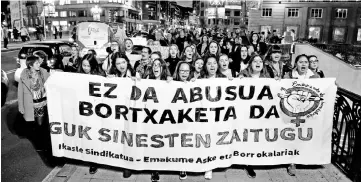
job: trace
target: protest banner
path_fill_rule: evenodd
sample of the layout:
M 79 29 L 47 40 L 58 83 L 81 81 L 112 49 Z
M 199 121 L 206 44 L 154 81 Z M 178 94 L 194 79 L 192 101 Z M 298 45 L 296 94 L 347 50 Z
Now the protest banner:
M 227 167 L 233 164 L 260 165 L 295 164 L 328 164 L 331 159 L 331 140 L 332 122 L 336 93 L 335 78 L 297 80 L 251 79 L 247 78 L 230 80 L 221 78 L 202 80 L 187 83 L 174 81 L 170 82 L 151 80 L 134 81 L 126 78 L 110 78 L 81 74 L 55 72 L 48 80 L 46 84 L 53 156 L 65 157 L 137 170 L 165 170 L 201 172 L 220 167 Z

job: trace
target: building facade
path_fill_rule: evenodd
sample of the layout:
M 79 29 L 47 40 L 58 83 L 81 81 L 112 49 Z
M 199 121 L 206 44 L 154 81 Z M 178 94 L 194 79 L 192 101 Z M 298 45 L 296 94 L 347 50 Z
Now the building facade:
M 296 37 L 300 39 L 317 39 L 317 42 L 324 43 L 340 43 L 361 44 L 361 1 L 326 1 L 286 0 L 275 1 L 273 0 L 263 0 L 260 8 L 255 10 L 250 10 L 248 30 L 258 32 L 266 32 L 276 30 L 278 34 L 282 36 L 284 32 L 292 29 L 295 30 Z
M 63 31 L 68 31 L 73 26 L 80 22 L 87 21 L 114 22 L 121 22 L 125 23 L 127 32 L 132 31 L 138 29 L 140 24 L 142 24 L 141 18 L 142 16 L 140 3 L 134 0 L 106 0 L 108 1 L 100 0 L 57 0 L 53 1 L 45 0 L 48 1 L 44 3 L 44 8 L 46 11 L 45 15 L 46 17 L 47 27 L 51 26 L 59 28 L 62 27 Z
M 212 1 L 206 0 L 193 0 L 193 7 L 195 12 L 199 17 L 200 26 L 209 28 L 214 27 L 225 29 L 232 31 L 239 28 L 245 28 L 247 24 L 247 10 L 245 1 L 237 0 Z

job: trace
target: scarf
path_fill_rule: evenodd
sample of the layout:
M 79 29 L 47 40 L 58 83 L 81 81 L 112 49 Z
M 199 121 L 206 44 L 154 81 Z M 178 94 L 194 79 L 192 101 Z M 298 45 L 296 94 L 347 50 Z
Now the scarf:
M 293 69 L 292 72 L 292 78 L 303 79 L 309 79 L 310 77 L 314 75 L 313 71 L 312 71 L 309 69 L 307 69 L 306 74 L 302 75 L 299 75 L 298 71 L 296 70 L 298 69 Z

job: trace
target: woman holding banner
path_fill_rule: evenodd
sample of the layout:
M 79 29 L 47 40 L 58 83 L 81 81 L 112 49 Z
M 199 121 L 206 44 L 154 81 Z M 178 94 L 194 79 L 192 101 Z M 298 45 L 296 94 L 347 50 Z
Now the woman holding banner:
M 97 75 L 106 77 L 105 76 L 105 72 L 102 70 L 101 70 L 95 57 L 93 54 L 85 54 L 81 62 L 78 69 L 78 73 L 84 74 Z M 91 174 L 95 174 L 97 172 L 98 168 L 99 165 L 95 163 L 90 163 L 89 173 Z
M 204 64 L 204 60 L 202 58 L 198 58 L 197 60 L 192 63 L 192 68 L 191 66 L 192 70 L 191 75 L 192 81 L 197 80 L 195 79 L 203 78 L 205 73 L 203 68 Z
M 305 79 L 316 78 L 320 78 L 318 74 L 314 73 L 313 71 L 309 69 L 309 60 L 307 55 L 303 54 L 299 55 L 295 58 L 295 64 L 294 68 L 290 71 L 285 73 L 284 78 L 287 79 Z M 296 174 L 296 165 L 293 163 L 287 167 L 287 173 L 291 176 L 295 176 Z
M 191 73 L 191 67 L 190 63 L 183 61 L 182 61 L 178 63 L 176 68 L 175 70 L 174 79 L 175 81 L 179 81 L 186 82 L 191 80 L 191 76 L 190 71 Z
M 46 156 L 51 155 L 51 141 L 50 136 L 49 125 L 47 115 L 47 96 L 44 84 L 49 77 L 49 73 L 44 69 L 40 67 L 41 61 L 39 57 L 30 55 L 26 58 L 26 62 L 27 68 L 22 71 L 18 87 L 18 105 L 19 111 L 23 116 L 26 122 L 30 122 L 35 124 L 33 133 L 35 136 L 34 141 L 34 145 L 36 149 L 39 153 L 43 151 Z
M 118 52 L 114 54 L 114 55 L 112 58 L 112 65 L 110 68 L 109 73 L 107 77 L 111 77 L 109 78 L 116 77 L 121 77 L 126 78 L 124 77 L 130 78 L 135 76 L 135 72 L 132 68 L 129 60 L 126 55 Z

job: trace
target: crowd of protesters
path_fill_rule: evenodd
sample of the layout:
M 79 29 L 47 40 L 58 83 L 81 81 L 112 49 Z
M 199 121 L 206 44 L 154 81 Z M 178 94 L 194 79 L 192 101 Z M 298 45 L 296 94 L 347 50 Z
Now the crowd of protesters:
M 220 31 L 204 29 L 200 32 L 194 31 L 186 31 L 182 29 L 172 29 L 165 32 L 161 30 L 152 30 L 148 37 L 148 43 L 153 45 L 169 46 L 169 57 L 164 58 L 160 52 L 152 52 L 150 47 L 144 46 L 141 51 L 141 59 L 132 64 L 128 58 L 130 54 L 138 54 L 133 49 L 133 43 L 131 39 L 125 39 L 122 46 L 116 44 L 107 48 L 108 56 L 103 62 L 99 63 L 94 50 L 89 50 L 87 54 L 82 57 L 79 56 L 79 51 L 77 47 L 72 47 L 72 56 L 67 64 L 63 65 L 62 56 L 56 56 L 49 61 L 45 52 L 40 51 L 28 56 L 26 60 L 27 69 L 22 72 L 18 90 L 19 111 L 23 114 L 26 121 L 34 122 L 37 129 L 39 143 L 45 151 L 51 150 L 50 133 L 48 126 L 46 101 L 46 92 L 44 85 L 47 79 L 53 72 L 61 71 L 95 75 L 106 77 L 128 77 L 136 81 L 142 79 L 164 80 L 168 82 L 177 81 L 185 82 L 205 79 L 226 78 L 230 79 L 255 78 L 273 78 L 278 80 L 290 78 L 295 79 L 323 78 L 324 74 L 318 67 L 318 58 L 314 55 L 297 55 L 293 68 L 289 62 L 282 61 L 282 50 L 279 45 L 274 45 L 268 50 L 266 41 L 280 41 L 275 37 L 266 37 L 261 34 L 253 32 L 249 33 L 237 31 L 224 33 Z M 256 174 L 251 165 L 243 167 L 249 177 L 255 178 Z M 288 175 L 294 176 L 296 167 L 291 163 L 287 168 Z M 159 181 L 159 171 L 153 171 L 151 175 L 151 181 Z M 89 172 L 95 174 L 99 166 L 91 162 Z M 123 174 L 126 179 L 132 175 L 131 170 L 125 169 Z M 205 179 L 212 179 L 212 171 L 205 171 Z M 187 173 L 183 170 L 180 174 L 180 179 L 187 179 Z M 125 51 L 118 48 L 124 47 Z

